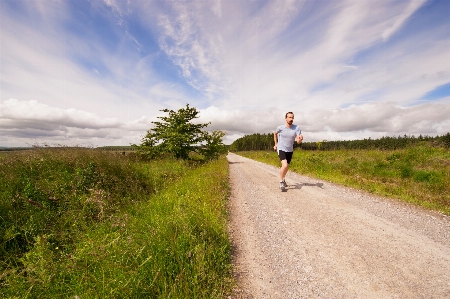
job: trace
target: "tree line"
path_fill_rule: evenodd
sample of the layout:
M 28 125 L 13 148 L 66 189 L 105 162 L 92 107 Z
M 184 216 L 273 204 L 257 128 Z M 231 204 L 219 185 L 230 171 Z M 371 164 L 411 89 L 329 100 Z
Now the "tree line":
M 372 139 L 369 137 L 368 139 L 343 141 L 329 141 L 325 140 L 318 142 L 304 142 L 300 144 L 295 143 L 293 148 L 300 148 L 304 150 L 328 150 L 351 149 L 372 149 L 389 150 L 400 149 L 424 143 L 435 146 L 450 148 L 450 133 L 435 137 L 419 135 L 417 138 L 413 135 L 407 135 L 395 137 L 382 137 L 378 139 Z M 274 142 L 273 133 L 263 134 L 256 133 L 254 134 L 244 136 L 236 140 L 229 146 L 229 150 L 234 152 L 239 151 L 266 150 L 273 150 Z

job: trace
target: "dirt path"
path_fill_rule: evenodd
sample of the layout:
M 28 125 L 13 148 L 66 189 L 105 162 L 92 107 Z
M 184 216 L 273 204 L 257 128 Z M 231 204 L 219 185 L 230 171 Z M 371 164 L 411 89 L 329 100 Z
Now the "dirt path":
M 228 154 L 232 191 L 230 206 L 230 231 L 234 248 L 234 262 L 240 287 L 232 298 L 450 298 L 450 217 L 425 211 L 326 182 L 290 173 L 287 177 L 288 188 L 285 193 L 278 189 L 278 169 L 234 154 Z

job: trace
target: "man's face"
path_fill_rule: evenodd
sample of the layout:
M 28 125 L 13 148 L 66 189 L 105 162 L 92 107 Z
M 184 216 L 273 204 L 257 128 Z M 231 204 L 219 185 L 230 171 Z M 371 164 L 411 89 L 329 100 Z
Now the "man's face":
M 293 124 L 294 116 L 293 114 L 287 114 L 286 121 L 287 124 L 291 125 Z

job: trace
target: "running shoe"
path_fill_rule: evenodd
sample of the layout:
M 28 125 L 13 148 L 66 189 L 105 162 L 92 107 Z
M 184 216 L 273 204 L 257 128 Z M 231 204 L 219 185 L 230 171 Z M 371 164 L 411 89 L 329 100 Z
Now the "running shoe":
M 283 192 L 285 190 L 285 186 L 283 182 L 278 183 L 280 184 L 280 188 Z
M 288 186 L 285 180 L 282 181 L 282 182 L 285 188 L 289 187 Z

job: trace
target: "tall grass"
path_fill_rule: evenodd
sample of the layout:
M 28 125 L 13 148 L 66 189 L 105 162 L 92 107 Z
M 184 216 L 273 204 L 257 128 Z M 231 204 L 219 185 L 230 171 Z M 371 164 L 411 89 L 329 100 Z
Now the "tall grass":
M 295 151 L 293 159 L 290 166 L 290 170 L 296 172 L 360 189 L 376 194 L 400 199 L 426 208 L 440 211 L 446 214 L 450 214 L 450 153 L 448 149 L 425 146 L 416 146 L 405 149 L 380 151 L 382 150 L 345 150 L 323 151 Z M 239 152 L 238 154 L 276 166 L 280 166 L 280 162 L 275 152 L 261 151 L 252 151 L 248 152 Z
M 1 245 L 0 296 L 7 298 L 113 298 L 222 298 L 232 286 L 231 272 L 230 247 L 227 235 L 225 205 L 228 194 L 227 164 L 224 158 L 206 165 L 194 167 L 185 162 L 174 160 L 162 160 L 146 163 L 134 161 L 126 156 L 92 150 L 74 149 L 41 150 L 30 153 L 9 153 L 0 157 L 1 193 L 0 198 L 2 223 L 0 227 L 3 237 Z

